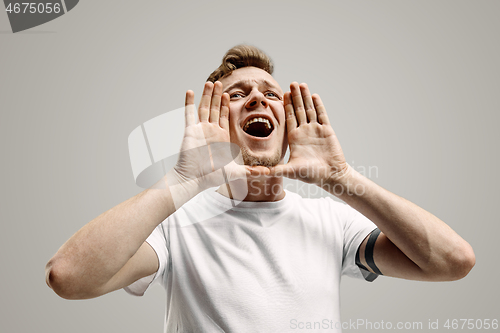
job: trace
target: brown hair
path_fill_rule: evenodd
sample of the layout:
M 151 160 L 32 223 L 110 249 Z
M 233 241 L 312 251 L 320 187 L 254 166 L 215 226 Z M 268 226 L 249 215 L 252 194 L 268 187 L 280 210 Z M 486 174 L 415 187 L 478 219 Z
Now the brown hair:
M 226 52 L 219 67 L 208 77 L 207 81 L 215 82 L 223 77 L 231 74 L 235 70 L 244 67 L 253 66 L 264 70 L 272 75 L 274 68 L 273 62 L 268 55 L 256 47 L 242 44 L 235 46 Z

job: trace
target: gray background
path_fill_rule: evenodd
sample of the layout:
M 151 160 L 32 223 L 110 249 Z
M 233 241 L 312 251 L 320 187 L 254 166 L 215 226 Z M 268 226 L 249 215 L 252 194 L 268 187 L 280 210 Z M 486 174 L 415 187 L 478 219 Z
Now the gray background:
M 438 321 L 455 318 L 498 319 L 498 230 L 498 162 L 500 91 L 499 1 L 272 1 L 203 1 L 81 1 L 71 12 L 49 23 L 21 33 L 11 34 L 6 12 L 0 12 L 0 87 L 2 164 L 0 253 L 2 270 L 0 332 L 162 332 L 166 293 L 157 285 L 141 299 L 119 291 L 93 300 L 69 301 L 59 298 L 44 284 L 44 264 L 71 235 L 94 217 L 141 191 L 133 181 L 126 141 L 131 130 L 153 117 L 182 106 L 186 89 L 193 89 L 198 99 L 204 80 L 218 64 L 225 50 L 241 42 L 252 43 L 269 53 L 276 63 L 275 76 L 284 89 L 294 80 L 308 83 L 312 91 L 321 95 L 349 163 L 360 167 L 376 166 L 379 174 L 372 177 L 377 183 L 436 214 L 473 245 L 477 259 L 476 266 L 464 280 L 445 283 L 414 282 L 383 277 L 371 284 L 347 278 L 342 283 L 342 320 L 366 319 L 373 322 Z

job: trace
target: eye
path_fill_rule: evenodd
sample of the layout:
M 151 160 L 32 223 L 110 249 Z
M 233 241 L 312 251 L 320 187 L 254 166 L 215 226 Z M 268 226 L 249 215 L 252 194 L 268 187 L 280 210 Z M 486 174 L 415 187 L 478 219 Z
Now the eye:
M 231 99 L 236 99 L 244 97 L 244 94 L 240 92 L 233 92 L 235 93 L 231 93 L 230 96 Z
M 270 91 L 269 91 L 265 93 L 265 96 L 271 98 L 275 98 L 281 100 L 281 98 L 277 93 Z

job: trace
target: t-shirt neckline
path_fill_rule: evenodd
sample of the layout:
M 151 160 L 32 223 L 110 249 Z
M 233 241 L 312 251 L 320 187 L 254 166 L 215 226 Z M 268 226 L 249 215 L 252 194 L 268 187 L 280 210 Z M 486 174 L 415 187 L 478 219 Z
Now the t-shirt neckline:
M 212 201 L 218 205 L 222 206 L 227 209 L 242 210 L 265 209 L 279 209 L 289 204 L 289 203 L 292 200 L 291 195 L 290 191 L 284 190 L 285 194 L 284 198 L 278 201 L 266 202 L 242 201 L 233 200 L 217 192 L 217 188 L 212 188 L 207 190 L 208 196 Z

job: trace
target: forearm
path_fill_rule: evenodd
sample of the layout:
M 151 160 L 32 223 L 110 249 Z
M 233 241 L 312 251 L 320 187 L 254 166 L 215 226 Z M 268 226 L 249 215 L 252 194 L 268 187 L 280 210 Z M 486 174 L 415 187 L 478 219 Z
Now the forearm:
M 370 261 L 380 259 L 384 269 L 388 269 L 392 276 L 430 280 L 449 280 L 458 279 L 466 275 L 476 261 L 471 246 L 466 242 L 441 220 L 414 204 L 384 189 L 358 173 L 347 164 L 339 142 L 330 124 L 326 110 L 318 95 L 311 95 L 306 84 L 299 85 L 295 82 L 290 85 L 290 92 L 284 94 L 284 104 L 290 154 L 290 160 L 284 165 L 279 164 L 271 169 L 271 175 L 281 175 L 315 184 L 341 199 L 375 223 L 383 233 L 369 250 Z M 366 237 L 362 244 L 368 243 Z M 300 170 L 307 170 L 306 174 Z
M 127 262 L 137 251 L 158 224 L 174 212 L 181 205 L 197 193 L 193 190 L 175 183 L 170 172 L 169 177 L 165 177 L 152 188 L 148 189 L 107 211 L 88 223 L 67 241 L 57 252 L 47 265 L 47 279 L 50 286 L 55 285 L 65 293 L 76 294 L 91 294 L 109 281 Z
M 370 180 L 349 167 L 349 171 L 337 182 L 342 186 L 343 192 L 335 191 L 337 196 L 376 224 L 392 243 L 398 247 L 406 256 L 424 271 L 435 276 L 458 276 L 470 266 L 470 262 L 474 256 L 471 246 L 440 219 L 411 202 L 384 189 Z
M 198 112 L 194 109 L 194 92 L 186 91 L 185 110 L 185 131 L 178 160 L 175 167 L 161 180 L 154 186 L 104 213 L 86 225 L 66 242 L 46 266 L 46 281 L 61 296 L 67 298 L 84 298 L 95 297 L 119 288 L 153 272 L 159 266 L 153 249 L 147 245 L 141 247 L 146 239 L 160 223 L 186 202 L 206 188 L 219 185 L 229 180 L 219 167 L 214 173 L 214 165 L 227 165 L 227 156 L 232 156 L 229 137 L 229 95 L 222 92 L 222 82 L 207 82 L 204 87 L 204 91 Z M 231 180 L 243 178 L 250 173 L 250 168 L 229 162 L 231 173 L 224 169 L 231 176 Z M 227 143 L 226 148 L 210 149 L 211 143 Z

